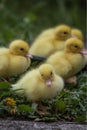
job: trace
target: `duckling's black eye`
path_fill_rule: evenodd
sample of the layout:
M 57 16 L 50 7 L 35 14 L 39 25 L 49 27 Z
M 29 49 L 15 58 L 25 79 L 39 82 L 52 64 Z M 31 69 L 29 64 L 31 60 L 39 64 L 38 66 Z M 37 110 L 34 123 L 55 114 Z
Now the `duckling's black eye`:
M 21 51 L 24 51 L 24 48 L 20 48 Z
M 68 34 L 69 33 L 65 31 L 64 34 Z
M 74 48 L 78 48 L 78 46 L 76 45 L 74 45 Z
M 50 74 L 51 75 L 53 75 L 52 71 Z
M 42 77 L 45 75 L 41 74 Z

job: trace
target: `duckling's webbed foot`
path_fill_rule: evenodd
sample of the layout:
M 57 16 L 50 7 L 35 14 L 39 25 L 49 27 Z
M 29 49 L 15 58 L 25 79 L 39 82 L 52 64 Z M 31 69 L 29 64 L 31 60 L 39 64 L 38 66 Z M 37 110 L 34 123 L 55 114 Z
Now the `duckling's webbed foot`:
M 45 116 L 43 115 L 48 115 L 51 114 L 47 111 L 44 111 L 36 110 L 36 112 L 40 115 Z
M 48 111 L 50 108 L 46 106 L 44 106 L 40 103 L 42 102 L 37 102 L 38 105 L 36 111 L 39 115 L 46 115 L 50 114 Z
M 72 83 L 77 84 L 77 77 L 75 75 L 74 77 L 70 77 L 70 78 L 66 80 L 66 83 Z
M 5 81 L 11 82 L 11 79 L 8 77 L 4 78 L 7 80 Z

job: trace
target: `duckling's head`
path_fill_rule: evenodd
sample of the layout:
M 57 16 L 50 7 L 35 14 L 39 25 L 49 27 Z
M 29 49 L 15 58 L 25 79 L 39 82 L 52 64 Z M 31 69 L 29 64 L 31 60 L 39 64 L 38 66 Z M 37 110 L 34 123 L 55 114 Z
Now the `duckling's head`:
M 69 26 L 65 25 L 60 25 L 56 27 L 55 30 L 55 35 L 56 39 L 63 41 L 62 40 L 64 41 L 71 37 L 71 28 Z
M 81 40 L 78 40 L 80 39 L 73 37 L 75 38 L 69 38 L 65 43 L 65 51 L 67 52 L 76 53 L 87 54 L 87 52 L 84 48 L 83 50 L 84 44 Z
M 82 32 L 78 29 L 73 28 L 71 32 L 71 33 L 73 37 L 77 37 L 79 39 L 83 41 L 83 36 Z
M 54 71 L 53 67 L 49 64 L 43 64 L 39 67 L 40 79 L 44 82 L 45 82 L 47 86 L 51 86 L 52 85 L 52 81 L 54 81 Z
M 29 56 L 28 51 L 29 53 L 29 47 L 28 43 L 24 42 L 26 41 L 20 40 L 14 40 L 14 41 L 10 43 L 9 48 L 11 53 L 15 55 L 25 56 Z

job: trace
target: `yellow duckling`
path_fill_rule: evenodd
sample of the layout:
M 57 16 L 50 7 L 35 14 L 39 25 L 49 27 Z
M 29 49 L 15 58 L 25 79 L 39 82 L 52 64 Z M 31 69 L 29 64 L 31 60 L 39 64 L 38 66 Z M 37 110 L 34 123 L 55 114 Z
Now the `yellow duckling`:
M 71 36 L 71 28 L 69 26 L 65 25 L 61 25 L 56 27 L 52 30 L 54 31 L 52 32 L 46 36 L 42 36 L 42 39 L 41 36 L 37 38 L 36 39 L 32 45 L 30 49 L 30 53 L 34 55 L 43 56 L 48 56 L 52 54 L 53 53 L 58 50 L 58 51 L 63 49 L 64 48 L 64 44 L 67 39 Z M 49 30 L 48 32 L 50 32 Z
M 65 43 L 64 51 L 57 52 L 52 55 L 49 57 L 48 58 L 46 62 L 47 63 L 51 64 L 54 68 L 56 73 L 63 77 L 65 79 L 67 79 L 73 76 L 77 73 L 84 67 L 86 63 L 85 64 L 85 59 L 84 54 L 87 54 L 87 51 L 86 51 L 83 49 L 84 43 L 80 40 L 76 38 L 72 38 L 68 39 Z
M 79 29 L 72 29 L 72 36 L 74 36 L 78 38 L 83 41 L 84 39 L 84 37 L 82 33 Z M 86 60 L 86 65 L 87 63 L 87 55 L 84 55 Z
M 74 28 L 73 28 L 71 32 L 72 34 L 72 36 L 74 36 L 83 41 L 84 37 L 83 36 L 83 32 L 82 34 L 81 30 Z
M 13 90 L 21 89 L 15 92 L 18 94 L 20 94 L 26 97 L 27 99 L 32 101 L 33 102 L 40 101 L 42 99 L 51 99 L 53 98 L 63 89 L 64 85 L 63 79 L 59 76 L 55 74 L 55 72 L 52 66 L 48 64 L 41 64 L 43 65 L 39 66 L 39 68 L 34 69 L 26 73 L 16 84 L 12 85 L 13 89 L 12 87 Z
M 3 78 L 7 77 L 20 74 L 27 70 L 27 69 L 30 65 L 30 59 L 28 51 L 29 51 L 29 45 L 24 41 L 20 40 L 16 40 L 12 42 L 11 43 L 9 46 L 9 48 L 0 48 L 0 77 L 5 77 Z

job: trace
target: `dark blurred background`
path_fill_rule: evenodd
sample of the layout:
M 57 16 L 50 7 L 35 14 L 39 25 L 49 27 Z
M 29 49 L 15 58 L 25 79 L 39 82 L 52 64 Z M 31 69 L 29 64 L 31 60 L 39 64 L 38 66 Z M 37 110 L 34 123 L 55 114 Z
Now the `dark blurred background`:
M 70 26 L 75 27 L 81 29 L 84 34 L 86 34 L 86 0 L 0 0 L 0 44 L 2 44 L 4 45 L 15 39 L 15 38 L 19 38 L 32 42 L 37 35 L 44 29 L 52 27 L 62 23 L 70 25 Z

